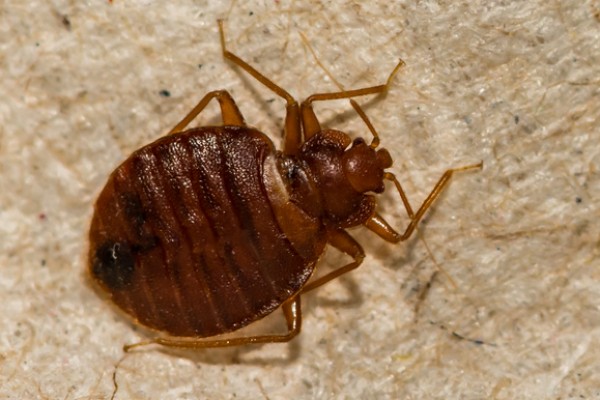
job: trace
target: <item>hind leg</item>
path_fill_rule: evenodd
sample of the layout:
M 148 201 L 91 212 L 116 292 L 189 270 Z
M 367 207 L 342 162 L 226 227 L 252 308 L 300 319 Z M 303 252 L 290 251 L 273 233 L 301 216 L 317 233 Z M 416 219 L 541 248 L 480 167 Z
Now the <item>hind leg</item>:
M 159 337 L 146 341 L 124 346 L 124 351 L 127 352 L 135 348 L 153 344 L 158 344 L 169 347 L 198 349 L 236 346 L 249 344 L 266 343 L 273 343 L 288 342 L 300 333 L 302 318 L 300 296 L 296 295 L 282 305 L 282 309 L 287 325 L 287 332 L 284 334 L 278 334 L 253 336 L 225 339 L 185 338 Z
M 223 122 L 224 125 L 246 126 L 243 117 L 231 95 L 225 90 L 218 90 L 207 93 L 191 111 L 176 125 L 170 130 L 169 134 L 177 133 L 183 131 L 189 124 L 207 105 L 212 99 L 217 99 L 220 105 Z

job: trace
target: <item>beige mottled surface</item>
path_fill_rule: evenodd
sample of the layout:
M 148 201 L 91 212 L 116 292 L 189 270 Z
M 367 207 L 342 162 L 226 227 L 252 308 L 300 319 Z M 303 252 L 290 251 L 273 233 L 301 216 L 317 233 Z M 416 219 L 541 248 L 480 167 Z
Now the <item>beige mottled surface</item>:
M 33 0 L 26 2 L 1 2 L 0 12 L 0 399 L 103 399 L 112 396 L 114 367 L 123 355 L 121 347 L 142 337 L 91 290 L 84 278 L 86 237 L 93 201 L 111 170 L 131 151 L 166 132 L 207 90 L 229 88 L 250 123 L 277 138 L 283 117 L 283 102 L 221 59 L 215 19 L 229 15 L 228 31 L 231 48 L 298 97 L 335 89 L 299 37 L 302 31 L 333 75 L 348 88 L 383 83 L 399 56 L 407 62 L 386 98 L 361 100 L 395 159 L 394 169 L 416 206 L 446 168 L 484 160 L 484 171 L 458 176 L 413 240 L 393 248 L 367 232 L 354 231 L 370 255 L 361 269 L 304 299 L 304 333 L 291 344 L 196 353 L 150 348 L 125 356 L 117 370 L 117 399 L 488 399 L 545 399 L 600 398 L 600 130 L 600 6 L 597 1 L 347 1 L 245 1 L 234 5 L 187 0 L 174 2 Z M 323 123 L 363 135 L 369 134 L 344 101 L 318 105 Z M 395 227 L 407 223 L 396 196 L 391 190 L 382 201 L 382 212 Z M 199 122 L 216 122 L 216 108 L 211 108 Z M 419 295 L 434 272 L 439 270 L 426 297 Z M 332 250 L 324 264 L 342 262 Z

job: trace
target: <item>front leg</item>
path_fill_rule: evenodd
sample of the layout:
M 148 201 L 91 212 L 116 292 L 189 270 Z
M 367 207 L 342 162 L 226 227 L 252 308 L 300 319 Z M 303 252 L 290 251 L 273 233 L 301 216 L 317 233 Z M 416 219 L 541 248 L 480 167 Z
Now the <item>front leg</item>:
M 352 257 L 354 261 L 343 266 L 317 279 L 303 287 L 301 293 L 303 294 L 321 286 L 326 283 L 340 276 L 357 268 L 362 262 L 365 257 L 364 251 L 360 245 L 352 236 L 342 229 L 338 229 L 329 231 L 329 244 L 346 254 Z
M 448 184 L 454 173 L 483 168 L 483 162 L 480 163 L 447 170 L 442 176 L 419 208 L 415 214 L 404 191 L 399 182 L 393 174 L 388 172 L 384 174 L 384 179 L 390 180 L 394 183 L 409 217 L 410 221 L 403 234 L 396 232 L 379 214 L 374 213 L 363 225 L 388 242 L 396 243 L 407 240 L 412 234 L 426 212 L 434 203 Z

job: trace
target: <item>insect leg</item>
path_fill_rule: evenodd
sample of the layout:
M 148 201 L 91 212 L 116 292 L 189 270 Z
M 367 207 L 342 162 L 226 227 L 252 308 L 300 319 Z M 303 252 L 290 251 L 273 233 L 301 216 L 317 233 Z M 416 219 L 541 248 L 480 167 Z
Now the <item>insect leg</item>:
M 223 25 L 223 20 L 217 20 L 218 24 L 223 55 L 224 57 L 240 67 L 254 78 L 276 94 L 286 100 L 286 117 L 284 127 L 284 153 L 288 155 L 296 154 L 302 142 L 299 109 L 297 101 L 285 90 L 273 82 L 245 61 L 233 53 L 227 50 Z
M 477 164 L 446 170 L 442 176 L 419 208 L 415 214 L 409 203 L 405 193 L 400 184 L 394 175 L 390 173 L 385 173 L 384 178 L 394 183 L 400 195 L 410 220 L 410 222 L 402 235 L 393 230 L 389 225 L 380 215 L 376 213 L 368 220 L 363 225 L 387 241 L 395 243 L 408 239 L 411 235 L 425 213 L 440 195 L 449 182 L 454 173 L 475 169 L 479 169 L 483 167 L 483 162 Z
M 348 233 L 342 229 L 329 232 L 329 244 L 346 254 L 350 255 L 355 260 L 309 283 L 303 287 L 301 293 L 305 293 L 318 287 L 358 267 L 362 262 L 365 257 L 364 251 L 358 242 Z
M 321 130 L 320 126 L 313 110 L 312 102 L 316 101 L 320 101 L 350 98 L 372 94 L 377 94 L 386 92 L 391 84 L 392 79 L 400 68 L 405 65 L 404 61 L 400 60 L 389 76 L 385 84 L 353 90 L 342 90 L 338 92 L 324 93 L 313 94 L 301 103 L 301 112 L 304 135 L 304 140 L 307 140 Z M 371 147 L 375 147 L 378 143 L 378 135 L 363 110 L 356 102 L 351 100 L 352 105 L 374 136 L 374 141 Z
M 124 346 L 124 351 L 127 352 L 135 348 L 153 344 L 158 344 L 171 347 L 198 349 L 236 346 L 249 344 L 268 343 L 288 342 L 300 333 L 302 318 L 300 296 L 297 295 L 282 304 L 282 310 L 286 320 L 288 332 L 284 334 L 272 335 L 264 335 L 213 340 L 209 339 L 176 338 L 172 337 L 159 337 L 146 341 Z
M 376 148 L 380 142 L 378 134 L 368 117 L 361 107 L 355 100 L 351 99 L 350 103 L 359 116 L 363 121 L 373 136 L 373 139 L 370 145 L 371 148 Z M 327 69 L 319 59 L 315 51 L 306 37 L 301 31 L 300 33 L 302 40 L 308 48 L 312 55 L 315 61 L 338 88 L 340 91 L 344 91 L 345 89 L 335 78 L 331 72 Z M 388 78 L 386 86 L 389 86 L 391 81 L 399 68 L 405 65 L 401 59 Z M 309 115 L 307 115 L 307 120 L 309 121 L 313 118 Z M 311 132 L 315 132 L 314 128 Z
M 176 125 L 171 130 L 169 134 L 180 132 L 187 127 L 190 122 L 200 113 L 213 98 L 216 98 L 220 105 L 223 122 L 224 125 L 228 125 L 245 126 L 244 119 L 235 102 L 229 93 L 224 90 L 218 90 L 207 93 L 191 111 Z

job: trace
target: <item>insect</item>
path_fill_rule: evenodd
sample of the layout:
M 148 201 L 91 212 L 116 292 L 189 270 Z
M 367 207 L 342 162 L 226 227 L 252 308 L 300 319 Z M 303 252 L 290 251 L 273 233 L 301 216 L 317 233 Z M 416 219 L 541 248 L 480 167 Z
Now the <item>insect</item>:
M 321 128 L 312 106 L 313 102 L 349 98 L 384 92 L 403 63 L 399 62 L 384 85 L 330 93 L 313 94 L 300 104 L 287 92 L 226 48 L 223 20 L 218 23 L 223 56 L 286 101 L 283 151 L 277 151 L 268 136 L 248 126 L 230 94 L 223 90 L 209 92 L 167 135 L 135 151 L 110 176 L 96 202 L 90 230 L 89 271 L 93 281 L 131 319 L 157 333 L 157 337 L 125 347 L 125 350 L 152 343 L 175 347 L 202 348 L 289 341 L 301 331 L 301 296 L 358 267 L 366 256 L 362 248 L 346 229 L 362 225 L 386 241 L 396 243 L 407 239 L 455 172 L 479 168 L 481 164 L 447 170 L 418 210 L 414 212 L 399 182 L 393 174 L 385 170 L 393 165 L 389 151 L 379 147 L 378 135 L 360 106 L 352 99 L 351 103 L 374 135 L 370 145 L 362 138 L 352 139 L 341 131 Z M 383 192 L 385 180 L 393 182 L 411 221 L 402 234 L 396 232 L 376 211 L 377 195 Z M 219 339 L 214 336 L 235 331 L 273 312 L 282 309 L 287 325 L 287 333 Z M 311 279 L 318 261 L 327 244 L 350 256 L 353 261 L 319 278 Z M 213 98 L 220 104 L 223 125 L 185 129 Z

